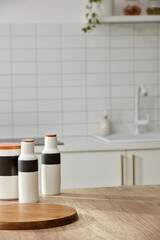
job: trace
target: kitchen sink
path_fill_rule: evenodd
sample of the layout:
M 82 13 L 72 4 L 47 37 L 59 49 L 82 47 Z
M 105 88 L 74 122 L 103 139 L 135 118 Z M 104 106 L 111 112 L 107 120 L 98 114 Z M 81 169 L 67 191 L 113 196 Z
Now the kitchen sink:
M 100 136 L 96 135 L 95 137 L 102 140 L 107 142 L 110 143 L 128 143 L 145 142 L 153 142 L 160 141 L 160 133 L 146 133 L 144 134 L 140 134 L 136 135 L 132 134 L 114 134 L 106 136 Z

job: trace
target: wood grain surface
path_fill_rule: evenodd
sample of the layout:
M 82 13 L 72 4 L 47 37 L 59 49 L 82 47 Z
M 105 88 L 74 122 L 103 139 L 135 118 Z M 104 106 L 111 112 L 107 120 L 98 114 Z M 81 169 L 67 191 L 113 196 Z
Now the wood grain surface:
M 5 205 L 1 206 L 0 211 L 0 230 L 20 230 L 41 229 L 60 226 L 61 226 L 72 223 L 79 219 L 76 211 L 75 209 L 68 206 L 54 204 L 32 203 L 26 204 L 22 204 L 16 203 L 18 204 L 13 204 Z
M 0 230 L 0 240 L 25 240 L 23 239 L 32 240 L 44 240 L 42 239 L 57 240 L 107 240 L 160 240 L 160 186 L 134 186 L 132 187 L 102 188 L 80 189 L 68 190 L 64 190 L 60 196 L 49 197 L 41 197 L 40 200 L 43 203 L 51 203 L 68 205 L 76 209 L 79 216 L 79 220 L 71 224 L 61 227 L 38 230 L 30 230 L 8 231 Z M 2 201 L 1 205 L 12 202 Z

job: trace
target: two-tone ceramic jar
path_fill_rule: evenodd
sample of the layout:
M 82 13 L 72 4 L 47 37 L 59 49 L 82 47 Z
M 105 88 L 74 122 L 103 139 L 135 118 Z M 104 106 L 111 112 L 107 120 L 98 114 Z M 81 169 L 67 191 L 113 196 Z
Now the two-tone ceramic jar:
M 20 154 L 21 150 L 21 144 L 19 143 L 0 143 L 0 199 L 4 200 L 17 199 L 18 199 L 18 158 Z
M 41 169 L 42 189 L 42 194 L 49 195 L 56 195 L 60 194 L 61 180 L 61 156 L 59 151 L 57 148 L 57 136 L 55 135 L 49 134 L 45 136 L 45 144 L 44 149 L 42 152 L 42 160 Z
M 39 201 L 38 181 L 38 159 L 34 152 L 34 140 L 32 139 L 23 139 L 21 143 L 21 153 L 18 159 L 18 171 L 19 179 L 18 183 L 19 189 L 19 202 L 22 203 L 35 203 Z

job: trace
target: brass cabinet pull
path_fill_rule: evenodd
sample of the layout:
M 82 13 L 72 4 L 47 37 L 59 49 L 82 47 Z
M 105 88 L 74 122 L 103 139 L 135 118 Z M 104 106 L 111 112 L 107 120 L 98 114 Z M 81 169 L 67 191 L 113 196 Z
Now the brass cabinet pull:
M 132 171 L 133 177 L 133 183 L 131 184 L 135 185 L 135 155 L 132 155 L 132 169 L 133 173 Z
M 121 155 L 121 184 L 123 187 L 124 183 L 124 163 L 123 165 L 124 159 L 123 155 Z

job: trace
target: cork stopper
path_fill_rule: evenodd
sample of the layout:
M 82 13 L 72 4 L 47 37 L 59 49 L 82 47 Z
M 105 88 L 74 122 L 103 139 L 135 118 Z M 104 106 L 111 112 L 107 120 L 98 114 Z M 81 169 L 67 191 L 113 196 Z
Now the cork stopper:
M 0 143 L 0 150 L 14 149 L 21 149 L 21 143 L 11 142 L 9 143 Z
M 23 139 L 22 142 L 34 142 L 34 140 L 32 139 Z
M 56 137 L 56 135 L 48 134 L 46 135 L 44 136 L 46 137 Z

